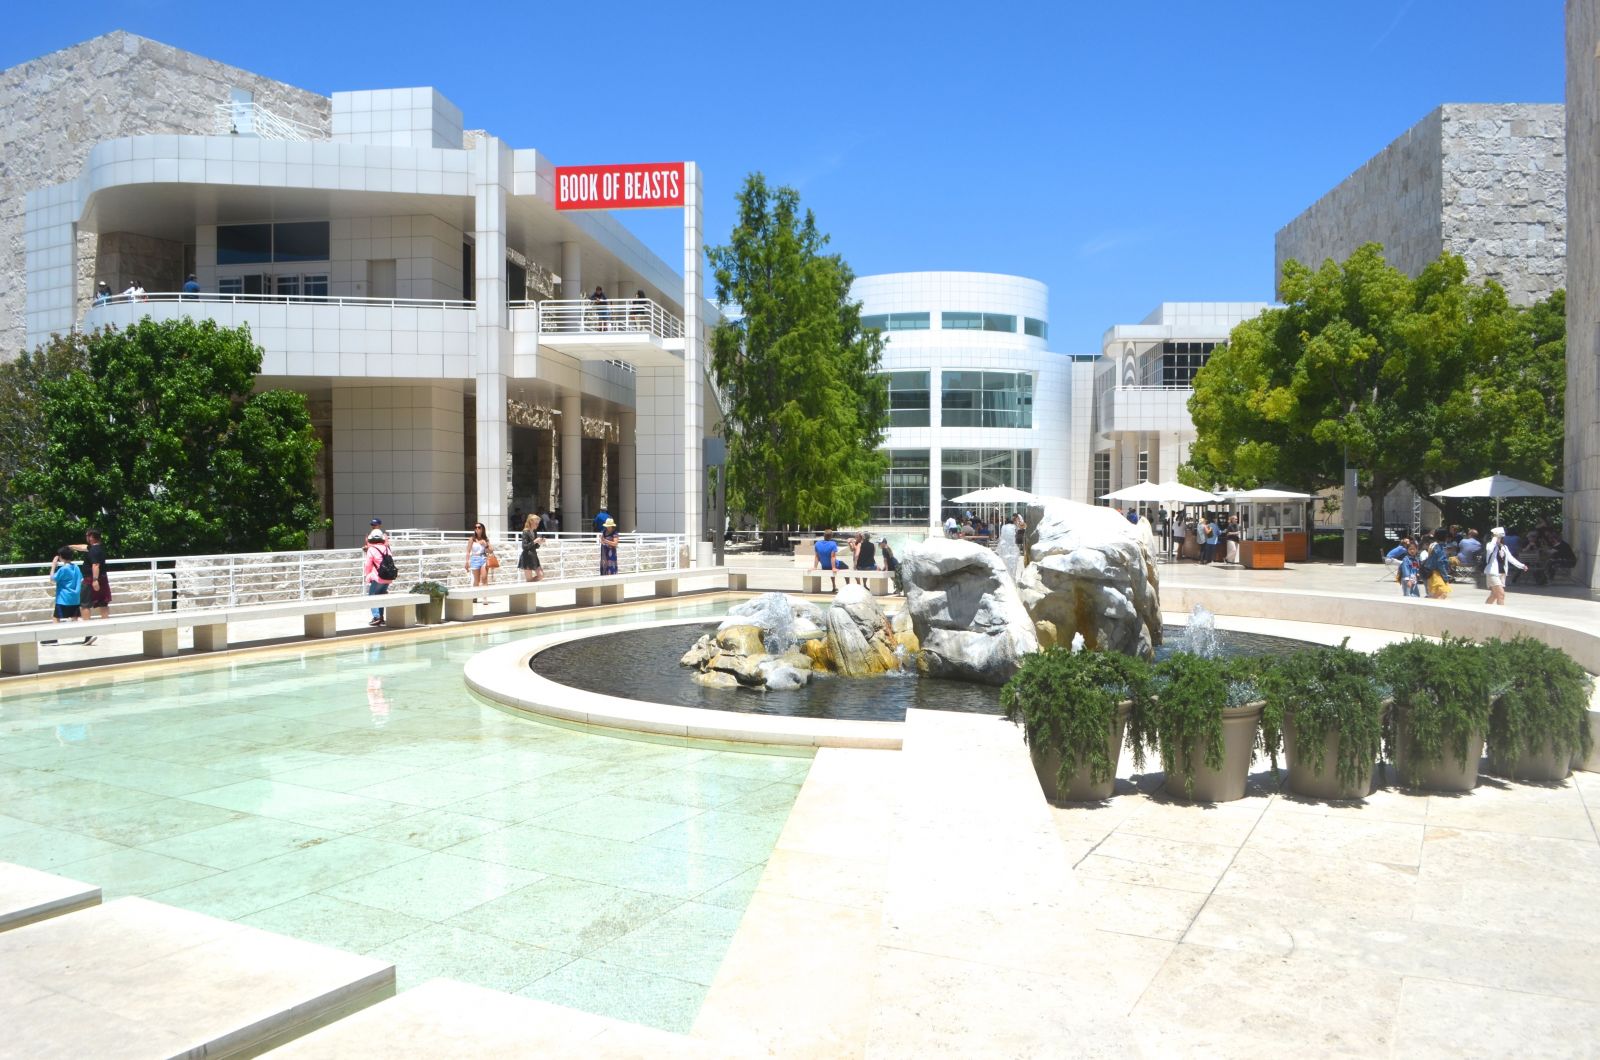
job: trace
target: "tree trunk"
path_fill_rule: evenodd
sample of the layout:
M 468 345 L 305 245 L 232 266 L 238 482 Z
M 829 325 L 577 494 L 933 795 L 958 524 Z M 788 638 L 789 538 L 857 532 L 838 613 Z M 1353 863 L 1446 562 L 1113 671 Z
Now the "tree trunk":
M 1380 557 L 1387 551 L 1385 499 L 1390 488 L 1387 482 L 1375 478 L 1370 481 L 1368 496 L 1371 509 L 1371 530 L 1369 536 L 1371 547 Z

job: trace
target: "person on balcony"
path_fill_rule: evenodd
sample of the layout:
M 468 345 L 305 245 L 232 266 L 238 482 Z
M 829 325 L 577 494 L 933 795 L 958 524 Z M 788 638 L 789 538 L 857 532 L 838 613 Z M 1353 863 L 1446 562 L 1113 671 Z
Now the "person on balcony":
M 630 312 L 630 325 L 632 330 L 639 331 L 647 331 L 649 326 L 649 312 L 647 304 L 647 296 L 644 290 L 640 289 L 636 291 L 634 304 Z
M 181 288 L 182 293 L 186 295 L 194 295 L 200 293 L 201 289 L 197 277 L 193 274 L 189 274 Z
M 97 282 L 96 292 L 93 301 L 93 305 L 98 306 L 106 304 L 112 300 L 113 294 L 108 283 L 103 280 Z
M 600 554 L 600 575 L 613 575 L 618 573 L 618 548 L 620 537 L 615 520 L 607 517 L 599 536 Z
M 607 299 L 602 286 L 597 284 L 590 297 L 590 301 L 599 322 L 599 330 L 609 330 L 609 318 L 610 314 L 607 304 Z

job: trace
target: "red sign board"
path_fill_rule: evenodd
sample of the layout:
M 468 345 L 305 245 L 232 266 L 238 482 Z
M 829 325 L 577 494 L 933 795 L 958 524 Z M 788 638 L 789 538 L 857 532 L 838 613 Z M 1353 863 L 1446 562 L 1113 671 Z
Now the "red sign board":
M 684 162 L 556 167 L 556 210 L 624 209 L 679 207 L 684 204 Z

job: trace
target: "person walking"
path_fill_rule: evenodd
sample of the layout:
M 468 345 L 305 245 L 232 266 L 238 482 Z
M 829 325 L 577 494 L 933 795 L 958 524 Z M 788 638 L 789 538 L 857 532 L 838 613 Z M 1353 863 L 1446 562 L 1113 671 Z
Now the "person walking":
M 830 572 L 830 579 L 833 591 L 837 593 L 837 558 L 838 546 L 834 539 L 833 530 L 827 530 L 814 546 L 814 559 L 813 570 L 819 569 Z
M 1238 515 L 1230 515 L 1224 534 L 1226 562 L 1232 565 L 1240 564 L 1241 533 Z
M 1444 540 L 1448 532 L 1442 529 L 1434 532 L 1432 542 L 1426 545 L 1426 552 L 1421 565 L 1427 581 L 1428 597 L 1432 599 L 1448 599 L 1451 590 L 1447 578 L 1449 571 L 1449 563 L 1444 544 Z
M 858 532 L 852 546 L 852 551 L 855 569 L 859 572 L 864 571 L 874 571 L 878 570 L 876 546 L 869 535 L 864 532 Z M 864 576 L 856 580 L 863 586 L 867 585 L 868 581 Z
M 494 549 L 484 525 L 480 522 L 476 522 L 467 546 L 464 567 L 470 574 L 472 587 L 485 587 L 489 583 L 490 560 L 494 555 Z M 481 598 L 474 602 L 484 602 Z
M 1187 530 L 1183 512 L 1178 512 L 1171 521 L 1172 554 L 1175 561 L 1182 558 Z
M 542 580 L 543 574 L 538 552 L 544 540 L 538 533 L 540 521 L 538 515 L 530 514 L 525 519 L 520 536 L 521 548 L 517 564 L 525 582 Z
M 1506 530 L 1502 527 L 1495 527 L 1490 530 L 1491 540 L 1484 550 L 1484 566 L 1485 578 L 1489 593 L 1486 604 L 1504 606 L 1507 566 L 1514 566 L 1524 571 L 1528 569 L 1508 548 L 1505 541 Z
M 374 527 L 369 533 L 364 550 L 364 578 L 367 596 L 388 594 L 390 585 L 396 576 L 392 555 L 382 530 Z M 385 625 L 385 609 L 373 606 L 369 626 L 380 627 Z
M 615 519 L 606 518 L 599 536 L 600 556 L 600 575 L 614 575 L 618 573 L 618 548 L 620 541 L 620 536 Z
M 383 529 L 383 523 L 381 518 L 376 517 L 370 520 L 369 527 L 369 534 L 374 531 L 378 533 L 382 542 L 386 545 L 390 544 L 388 535 Z
M 85 532 L 85 542 L 66 546 L 72 553 L 83 553 L 80 570 L 84 587 L 80 592 L 81 613 L 84 618 L 94 617 L 108 618 L 112 598 L 107 569 L 107 556 L 101 533 L 98 529 L 90 529 Z M 84 643 L 93 644 L 95 640 L 94 636 L 89 636 Z M 98 611 L 98 615 L 91 615 L 90 611 Z

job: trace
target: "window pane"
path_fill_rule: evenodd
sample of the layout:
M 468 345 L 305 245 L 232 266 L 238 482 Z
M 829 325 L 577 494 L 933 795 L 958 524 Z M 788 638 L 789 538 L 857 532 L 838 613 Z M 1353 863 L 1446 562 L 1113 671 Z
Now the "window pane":
M 1047 324 L 1045 321 L 1029 317 L 1024 317 L 1024 332 L 1029 336 L 1043 339 L 1047 339 Z
M 303 295 L 317 297 L 326 297 L 328 293 L 328 274 L 314 274 L 303 276 Z
M 1017 318 L 1013 315 L 986 313 L 983 316 L 983 330 L 1016 333 L 1016 323 Z
M 901 313 L 888 314 L 888 330 L 927 330 L 930 326 L 930 312 L 901 312 Z
M 885 474 L 877 501 L 872 508 L 872 521 L 881 524 L 924 525 L 928 524 L 930 487 L 929 450 L 888 450 L 889 467 Z
M 983 314 L 974 312 L 960 312 L 942 311 L 941 316 L 941 328 L 948 330 L 980 330 L 982 326 L 982 320 Z
M 875 315 L 865 315 L 861 317 L 861 325 L 864 330 L 886 330 L 888 326 L 888 314 L 877 314 Z
M 275 278 L 273 283 L 274 293 L 284 296 L 298 296 L 300 292 L 300 276 L 291 275 L 289 276 L 279 276 Z
M 329 223 L 325 221 L 281 223 L 274 226 L 274 260 L 280 262 L 327 261 L 330 255 Z
M 261 264 L 271 262 L 271 248 L 272 228 L 271 224 L 217 226 L 217 265 Z

